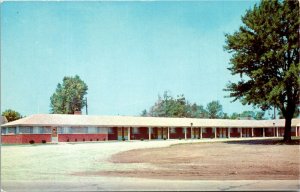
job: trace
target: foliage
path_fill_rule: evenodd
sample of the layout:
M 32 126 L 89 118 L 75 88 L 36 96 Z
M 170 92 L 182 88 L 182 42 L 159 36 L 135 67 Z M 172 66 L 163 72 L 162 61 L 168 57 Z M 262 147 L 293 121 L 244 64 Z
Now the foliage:
M 264 119 L 265 112 L 263 111 L 257 111 L 259 112 L 253 111 L 243 111 L 241 114 L 235 113 L 232 114 L 231 119 L 241 119 L 246 118 L 260 120 Z
M 286 141 L 291 140 L 291 119 L 294 114 L 296 105 L 299 98 L 299 35 L 299 5 L 297 1 L 283 1 L 276 0 L 272 1 L 261 1 L 260 5 L 255 5 L 253 9 L 248 10 L 242 18 L 243 25 L 232 35 L 226 33 L 226 44 L 224 47 L 229 53 L 233 53 L 230 61 L 231 65 L 229 69 L 233 75 L 240 75 L 241 79 L 238 83 L 229 82 L 225 90 L 230 91 L 230 97 L 234 97 L 234 101 L 239 100 L 244 104 L 252 104 L 260 107 L 265 110 L 273 106 L 280 109 L 286 120 L 284 139 Z
M 11 109 L 9 109 L 5 110 L 3 113 L 2 111 L 2 116 L 5 116 L 8 122 L 14 121 L 19 119 L 22 118 L 21 114 L 18 112 Z
M 148 110 L 144 109 L 141 114 L 140 116 L 146 117 L 147 115 L 147 111 Z
M 79 111 L 86 105 L 86 101 L 85 101 L 83 96 L 87 94 L 88 86 L 82 81 L 78 75 L 74 76 L 76 77 L 65 77 L 63 78 L 63 82 L 62 84 L 58 83 L 55 93 L 50 97 L 51 103 L 50 105 L 51 109 L 51 113 L 64 114 L 74 114 L 75 111 Z
M 164 117 L 190 117 L 194 118 L 199 117 L 197 118 L 203 117 L 207 117 L 207 113 L 203 106 L 199 105 L 195 103 L 191 104 L 187 101 L 184 95 L 179 95 L 175 98 L 172 97 L 169 92 L 165 91 L 162 99 L 161 96 L 158 96 L 158 99 L 152 107 L 150 108 L 149 113 L 145 114 L 146 110 L 142 111 L 142 116 Z
M 208 102 L 206 109 L 208 113 L 208 117 L 212 119 L 221 118 L 223 117 L 222 105 L 218 102 L 220 101 L 213 101 L 209 103 Z

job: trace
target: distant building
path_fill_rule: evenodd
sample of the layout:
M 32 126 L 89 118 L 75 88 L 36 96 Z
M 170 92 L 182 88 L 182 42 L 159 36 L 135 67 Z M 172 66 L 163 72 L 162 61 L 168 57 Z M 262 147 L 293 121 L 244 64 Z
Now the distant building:
M 219 119 L 176 118 L 150 117 L 116 116 L 69 115 L 56 114 L 37 114 L 14 121 L 5 124 L 1 126 L 1 131 L 2 143 L 27 143 L 58 142 L 78 142 L 116 140 L 141 140 L 164 139 L 191 139 L 214 138 L 249 137 L 279 137 L 283 136 L 285 123 L 285 119 L 267 120 L 241 120 Z M 300 124 L 300 119 L 292 119 L 292 136 L 298 136 Z

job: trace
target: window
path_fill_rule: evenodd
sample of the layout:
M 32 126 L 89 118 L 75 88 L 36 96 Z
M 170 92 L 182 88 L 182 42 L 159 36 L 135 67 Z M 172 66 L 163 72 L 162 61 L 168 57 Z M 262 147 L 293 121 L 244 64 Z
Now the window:
M 134 127 L 133 129 L 132 127 L 132 133 L 135 134 L 139 134 L 139 128 Z
M 176 129 L 174 128 L 170 128 L 170 133 L 176 133 Z
M 19 133 L 22 134 L 29 134 L 33 132 L 33 128 L 31 127 L 20 127 L 19 129 Z
M 99 133 L 98 132 L 98 128 L 94 127 L 88 127 L 87 130 L 88 128 L 88 133 L 93 134 Z
M 2 128 L 1 131 L 2 136 L 3 135 L 6 134 L 7 128 Z
M 73 127 L 72 129 L 72 133 L 87 133 L 87 128 L 83 127 Z
M 207 128 L 202 128 L 202 133 L 207 133 Z
M 40 127 L 40 133 L 44 134 L 51 133 L 51 128 L 49 127 Z

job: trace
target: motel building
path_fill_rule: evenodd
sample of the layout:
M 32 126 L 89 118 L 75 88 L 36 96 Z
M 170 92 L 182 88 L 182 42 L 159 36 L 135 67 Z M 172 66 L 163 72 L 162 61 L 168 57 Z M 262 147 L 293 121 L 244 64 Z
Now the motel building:
M 106 141 L 113 140 L 117 141 L 128 140 L 153 140 L 186 139 L 227 138 L 269 137 L 282 137 L 284 133 L 285 119 L 267 120 L 240 120 L 218 119 L 179 118 L 149 117 L 119 116 L 103 116 L 81 115 L 51 114 L 36 114 L 24 118 L 1 125 L 1 143 L 6 144 L 51 143 L 64 142 L 89 142 Z M 299 136 L 300 127 L 300 119 L 292 119 L 292 136 Z

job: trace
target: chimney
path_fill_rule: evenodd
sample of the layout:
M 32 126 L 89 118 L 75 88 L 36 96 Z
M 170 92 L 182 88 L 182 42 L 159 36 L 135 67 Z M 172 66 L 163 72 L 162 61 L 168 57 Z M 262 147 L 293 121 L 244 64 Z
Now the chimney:
M 81 115 L 83 113 L 80 111 L 74 111 L 74 115 Z

